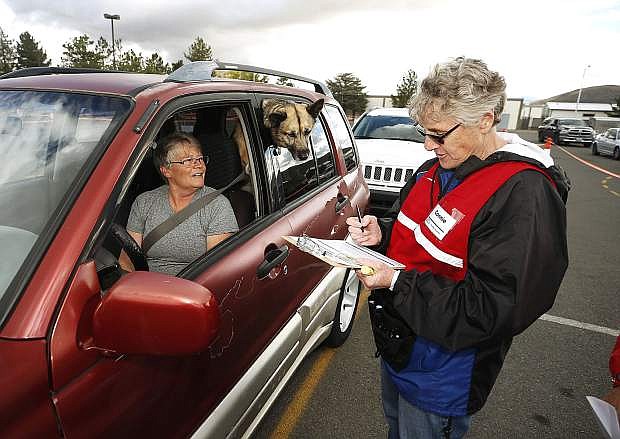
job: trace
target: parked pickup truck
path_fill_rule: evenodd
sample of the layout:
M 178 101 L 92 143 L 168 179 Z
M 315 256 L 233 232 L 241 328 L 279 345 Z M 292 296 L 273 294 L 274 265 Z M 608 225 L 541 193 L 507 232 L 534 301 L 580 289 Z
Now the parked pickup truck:
M 546 118 L 538 128 L 538 138 L 539 142 L 543 142 L 550 136 L 556 145 L 570 144 L 581 144 L 589 148 L 594 140 L 594 130 L 584 120 L 575 118 Z

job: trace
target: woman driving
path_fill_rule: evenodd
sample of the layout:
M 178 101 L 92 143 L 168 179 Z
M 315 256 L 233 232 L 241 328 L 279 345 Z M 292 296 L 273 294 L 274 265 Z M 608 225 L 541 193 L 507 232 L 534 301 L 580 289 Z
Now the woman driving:
M 208 156 L 203 156 L 200 144 L 193 136 L 177 132 L 171 134 L 160 141 L 154 152 L 154 164 L 167 184 L 153 190 L 140 194 L 133 203 L 127 225 L 127 231 L 141 247 L 146 235 L 171 216 L 187 207 L 190 203 L 216 190 L 204 185 L 204 181 Z M 145 252 L 150 270 L 175 275 L 188 264 L 237 231 L 238 227 L 232 207 L 225 196 L 219 195 L 197 212 L 182 222 L 158 240 Z M 120 259 L 123 267 L 129 266 L 127 257 L 123 254 Z

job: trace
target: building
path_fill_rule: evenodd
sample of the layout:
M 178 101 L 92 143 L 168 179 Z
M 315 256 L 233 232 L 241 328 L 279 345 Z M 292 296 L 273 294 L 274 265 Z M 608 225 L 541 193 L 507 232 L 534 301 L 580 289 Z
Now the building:
M 604 85 L 582 88 L 580 94 L 578 89 L 546 99 L 534 101 L 524 106 L 519 123 L 519 129 L 536 129 L 545 117 L 571 117 L 584 118 L 585 120 L 607 118 L 613 115 L 614 110 L 618 109 L 618 104 L 617 99 L 620 99 L 620 85 Z M 576 103 L 579 98 L 579 104 Z

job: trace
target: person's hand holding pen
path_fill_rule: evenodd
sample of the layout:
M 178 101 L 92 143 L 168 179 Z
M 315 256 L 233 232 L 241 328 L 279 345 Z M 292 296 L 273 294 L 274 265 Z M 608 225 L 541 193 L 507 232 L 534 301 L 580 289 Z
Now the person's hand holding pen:
M 358 207 L 357 211 L 358 217 L 351 217 L 347 218 L 346 223 L 348 226 L 349 233 L 354 242 L 360 245 L 367 246 L 371 246 L 379 244 L 381 241 L 382 233 L 375 216 L 369 215 L 361 216 L 361 213 Z

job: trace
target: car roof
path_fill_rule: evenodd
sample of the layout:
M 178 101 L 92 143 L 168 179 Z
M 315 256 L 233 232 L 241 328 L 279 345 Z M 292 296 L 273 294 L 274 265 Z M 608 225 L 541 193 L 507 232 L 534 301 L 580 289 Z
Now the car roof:
M 328 88 L 321 82 L 293 74 L 252 66 L 216 61 L 199 61 L 186 64 L 169 75 L 145 74 L 87 69 L 52 67 L 38 67 L 19 70 L 0 76 L 0 89 L 68 90 L 75 92 L 105 93 L 136 96 L 140 91 L 162 84 L 168 89 L 182 88 L 193 85 L 224 91 L 228 90 L 243 91 L 268 90 L 288 94 L 315 98 L 320 95 L 326 97 L 331 101 L 332 95 Z M 294 79 L 313 86 L 314 92 L 303 88 L 283 86 L 257 82 L 215 77 L 211 74 L 216 70 L 238 70 Z
M 0 88 L 39 89 L 52 90 L 56 89 L 61 90 L 67 90 L 128 95 L 133 93 L 136 89 L 143 89 L 152 85 L 162 83 L 166 76 L 164 75 L 144 74 L 126 73 L 78 73 L 76 74 L 62 74 L 44 75 L 10 78 L 0 80 Z
M 373 116 L 402 116 L 409 117 L 409 110 L 406 108 L 376 108 L 368 112 L 368 115 Z

